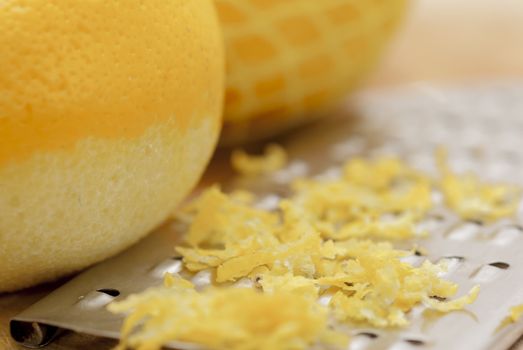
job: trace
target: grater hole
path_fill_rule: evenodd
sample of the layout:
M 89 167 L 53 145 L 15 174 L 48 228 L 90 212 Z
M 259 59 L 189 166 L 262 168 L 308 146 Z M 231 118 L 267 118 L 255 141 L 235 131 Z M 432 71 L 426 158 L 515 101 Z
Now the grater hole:
M 421 255 L 417 255 L 416 253 L 413 255 L 412 255 L 400 258 L 401 261 L 410 265 L 414 267 L 418 267 L 427 259 L 423 256 Z
M 333 295 L 329 293 L 321 295 L 318 299 L 318 304 L 322 305 L 323 306 L 327 306 L 329 305 L 331 300 L 333 296 Z
M 309 171 L 309 167 L 307 163 L 301 160 L 294 160 L 285 168 L 281 170 L 274 172 L 272 176 L 273 181 L 279 184 L 287 184 L 291 182 L 295 178 L 307 175 Z
M 262 279 L 262 277 L 261 276 L 257 276 L 255 279 L 255 283 L 261 283 Z
M 488 179 L 493 179 L 491 180 L 499 181 L 507 177 L 507 172 L 508 174 L 511 170 L 511 166 L 509 163 L 502 161 L 498 160 L 494 161 L 489 164 L 487 169 Z
M 341 177 L 342 173 L 342 169 L 339 167 L 330 167 L 325 170 L 317 175 L 313 176 L 315 177 L 313 178 L 321 181 L 324 181 L 335 180 Z
M 379 337 L 379 335 L 375 333 L 371 332 L 360 332 L 356 334 L 356 336 L 360 336 L 365 337 L 372 339 L 375 339 Z
M 372 150 L 370 156 L 375 159 L 381 157 L 394 157 L 400 154 L 405 154 L 405 148 L 400 139 L 395 137 L 391 137 L 390 142 L 381 145 Z
M 102 289 L 95 290 L 100 293 L 103 293 L 112 297 L 116 297 L 120 295 L 120 291 L 116 289 L 106 288 L 102 288 Z
M 439 205 L 443 204 L 444 200 L 444 196 L 442 192 L 438 190 L 433 189 L 431 192 L 431 200 L 432 200 L 434 204 Z M 435 215 L 432 217 L 438 217 L 442 219 L 439 221 L 443 222 L 445 219 L 446 218 L 442 215 Z
M 521 159 L 520 160 L 520 155 L 516 152 L 512 150 L 503 150 L 501 153 L 501 157 L 513 164 L 515 163 L 519 163 Z
M 212 274 L 211 270 L 207 269 L 206 270 L 202 270 L 195 274 L 193 277 L 191 282 L 194 284 L 197 289 L 201 289 L 206 287 L 212 284 Z
M 348 350 L 363 350 L 368 349 L 371 345 L 379 336 L 377 333 L 369 331 L 363 331 L 357 333 L 352 337 Z
M 478 220 L 470 219 L 465 222 L 468 223 L 479 226 L 483 226 L 485 224 L 480 220 Z
M 424 171 L 429 172 L 429 173 L 434 171 L 434 160 L 432 156 L 428 154 L 422 153 L 412 153 L 409 157 L 409 163 L 414 167 L 422 171 Z
M 483 224 L 481 221 L 473 220 L 467 220 L 467 221 L 454 227 L 447 232 L 447 238 L 454 240 L 463 241 L 469 240 L 477 237 Z
M 278 209 L 279 204 L 281 199 L 281 197 L 275 194 L 269 194 L 258 201 L 255 206 L 260 209 L 271 211 Z
M 459 267 L 465 260 L 465 258 L 461 256 L 448 256 L 442 258 L 438 260 L 438 264 L 444 264 L 447 268 L 446 272 L 445 272 L 440 275 L 444 275 L 452 273 L 456 271 Z
M 440 223 L 445 221 L 445 217 L 443 215 L 439 214 L 432 214 L 430 217 L 433 221 L 438 222 Z
M 180 272 L 183 268 L 182 261 L 182 256 L 174 256 L 161 262 L 156 265 L 150 270 L 150 274 L 158 278 L 163 278 L 166 273 L 172 274 L 176 274 Z
M 235 282 L 232 286 L 236 288 L 245 288 L 250 289 L 255 287 L 255 283 L 249 278 L 246 278 L 244 277 Z
M 506 245 L 523 236 L 523 227 L 516 225 L 509 225 L 499 229 L 494 233 L 494 237 L 493 242 L 499 245 Z
M 453 260 L 455 260 L 461 262 L 465 260 L 465 258 L 461 256 L 447 256 L 449 257 L 444 257 L 444 259 Z
M 449 160 L 450 166 L 453 170 L 454 171 L 459 174 L 464 174 L 468 172 L 474 171 L 474 164 L 473 160 L 462 156 L 457 156 L 455 157 L 454 157 Z
M 389 348 L 389 350 L 408 350 L 417 349 L 425 346 L 426 344 L 424 341 L 416 339 L 402 339 Z
M 416 346 L 424 346 L 426 344 L 425 341 L 417 339 L 404 339 L 405 342 L 411 345 Z
M 503 262 L 493 262 L 495 263 L 491 263 L 488 265 L 495 267 L 499 269 L 501 269 L 505 270 L 509 268 L 511 266 L 507 263 Z
M 330 153 L 330 157 L 335 161 L 344 161 L 349 157 L 361 153 L 364 149 L 366 145 L 366 142 L 364 138 L 356 136 L 354 136 L 346 140 L 336 144 L 331 148 Z
M 510 266 L 508 263 L 502 262 L 493 262 L 482 266 L 477 269 L 471 274 L 471 278 L 475 281 L 481 283 L 489 282 L 494 280 L 499 277 L 503 270 L 507 270 Z
M 381 215 L 379 219 L 381 223 L 393 223 L 397 221 L 400 217 L 402 213 L 398 211 L 399 212 L 389 212 Z
M 422 234 L 427 232 L 431 233 L 438 229 L 445 222 L 445 218 L 443 215 L 437 214 L 434 214 L 430 215 L 425 219 L 416 225 L 416 231 L 418 234 Z
M 88 293 L 79 297 L 77 302 L 79 307 L 89 309 L 97 309 L 105 306 L 113 301 L 116 297 L 120 295 L 120 291 L 113 289 L 108 288 L 99 289 Z

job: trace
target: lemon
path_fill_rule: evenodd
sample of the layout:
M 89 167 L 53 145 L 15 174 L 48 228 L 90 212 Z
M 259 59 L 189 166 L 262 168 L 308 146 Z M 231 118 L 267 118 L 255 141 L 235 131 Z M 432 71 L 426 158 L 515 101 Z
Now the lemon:
M 358 84 L 373 67 L 391 34 L 396 27 L 404 12 L 407 0 L 216 0 L 217 7 L 225 38 L 227 62 L 227 79 L 224 136 L 225 143 L 267 136 L 320 115 L 325 108 L 337 101 Z
M 224 53 L 220 29 L 211 0 L 123 0 L 101 1 L 0 0 L 0 186 L 0 291 L 9 291 L 53 279 L 80 269 L 126 248 L 162 222 L 198 180 L 212 152 L 219 132 L 224 88 Z

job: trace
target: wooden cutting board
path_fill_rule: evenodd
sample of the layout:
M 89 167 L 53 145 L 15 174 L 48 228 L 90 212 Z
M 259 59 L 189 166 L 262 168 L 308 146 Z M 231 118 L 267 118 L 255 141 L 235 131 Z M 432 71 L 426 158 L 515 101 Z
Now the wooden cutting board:
M 384 60 L 367 84 L 366 88 L 372 88 L 398 85 L 419 81 L 425 81 L 451 84 L 464 82 L 507 79 L 523 81 L 523 0 L 506 0 L 502 2 L 498 0 L 415 0 L 405 24 L 395 41 L 391 46 Z M 29 290 L 12 294 L 0 295 L 0 350 L 22 349 L 10 340 L 7 320 L 58 286 L 59 282 Z M 115 345 L 113 341 L 72 334 L 66 334 L 46 349 L 52 350 L 89 349 L 109 349 Z M 219 181 L 228 177 L 227 152 L 221 151 L 214 159 L 203 180 L 204 183 Z M 515 348 L 523 350 L 523 344 Z

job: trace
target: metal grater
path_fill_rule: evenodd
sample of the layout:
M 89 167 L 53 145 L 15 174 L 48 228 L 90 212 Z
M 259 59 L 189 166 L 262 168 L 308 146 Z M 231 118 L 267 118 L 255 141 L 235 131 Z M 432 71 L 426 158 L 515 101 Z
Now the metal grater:
M 419 85 L 393 91 L 362 94 L 353 99 L 342 116 L 325 120 L 295 133 L 283 142 L 289 152 L 291 161 L 286 168 L 271 175 L 255 179 L 235 178 L 224 188 L 248 188 L 259 196 L 258 206 L 272 209 L 280 197 L 287 194 L 289 181 L 298 176 L 329 177 L 338 172 L 341 163 L 352 156 L 373 157 L 386 154 L 399 156 L 414 166 L 428 172 L 435 172 L 434 149 L 443 144 L 448 150 L 451 167 L 458 172 L 472 170 L 488 180 L 523 184 L 523 85 L 502 84 L 466 89 L 440 89 Z M 478 300 L 465 310 L 437 316 L 428 312 L 420 305 L 409 314 L 413 324 L 408 328 L 388 330 L 367 328 L 352 328 L 349 350 L 380 349 L 406 350 L 413 349 L 509 349 L 523 333 L 523 321 L 497 330 L 511 306 L 523 303 L 523 254 L 519 251 L 523 245 L 523 210 L 514 218 L 487 225 L 474 221 L 463 221 L 438 204 L 424 224 L 431 233 L 430 237 L 416 242 L 430 252 L 428 256 L 411 256 L 406 259 L 413 264 L 420 264 L 425 258 L 435 262 L 444 259 L 448 261 L 449 271 L 444 277 L 460 284 L 460 296 L 476 284 L 482 284 Z M 173 247 L 185 229 L 179 223 L 170 222 L 125 252 L 82 273 L 11 320 L 11 333 L 14 339 L 27 346 L 38 347 L 50 343 L 62 329 L 99 337 L 118 339 L 122 318 L 104 310 L 108 303 L 162 282 L 164 272 L 179 273 L 199 286 L 210 283 L 211 275 L 205 271 L 193 275 L 183 270 L 181 262 L 173 253 Z M 199 348 L 193 344 L 173 343 L 168 347 L 184 349 Z M 410 247 L 414 241 L 404 243 Z

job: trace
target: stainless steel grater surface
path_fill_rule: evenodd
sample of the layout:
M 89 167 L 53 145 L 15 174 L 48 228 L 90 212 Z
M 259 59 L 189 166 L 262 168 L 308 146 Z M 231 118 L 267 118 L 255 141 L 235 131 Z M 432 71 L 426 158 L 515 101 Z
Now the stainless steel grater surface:
M 467 89 L 439 89 L 418 85 L 399 90 L 358 95 L 346 109 L 349 115 L 323 120 L 290 136 L 284 143 L 289 152 L 291 160 L 286 168 L 271 175 L 254 179 L 234 178 L 225 189 L 248 188 L 259 196 L 258 206 L 270 208 L 276 204 L 278 198 L 286 195 L 289 181 L 300 175 L 329 177 L 337 172 L 342 162 L 355 155 L 370 157 L 386 154 L 396 155 L 425 171 L 435 172 L 434 149 L 442 144 L 448 149 L 450 165 L 458 172 L 472 170 L 485 179 L 519 184 L 523 185 L 523 85 L 501 84 Z M 523 246 L 523 210 L 513 219 L 507 219 L 488 225 L 475 221 L 463 221 L 439 204 L 423 225 L 431 232 L 431 237 L 415 242 L 429 251 L 428 257 L 414 255 L 406 260 L 413 264 L 420 264 L 425 258 L 435 262 L 445 258 L 450 269 L 444 277 L 459 283 L 461 295 L 477 284 L 482 285 L 478 300 L 465 310 L 437 316 L 428 312 L 421 306 L 411 312 L 412 325 L 408 328 L 388 330 L 365 328 L 351 329 L 352 340 L 349 350 L 376 349 L 408 350 L 413 349 L 509 349 L 523 333 L 523 321 L 497 330 L 511 306 L 523 303 L 523 255 L 520 251 Z M 174 254 L 174 246 L 185 229 L 172 221 L 141 242 L 125 252 L 84 272 L 14 318 L 11 323 L 11 333 L 16 340 L 29 346 L 41 346 L 47 344 L 63 329 L 101 337 L 118 338 L 122 318 L 107 312 L 104 307 L 114 299 L 120 299 L 151 286 L 161 284 L 164 272 L 179 273 L 199 286 L 210 283 L 211 275 L 203 271 L 193 275 L 183 270 L 181 262 Z M 198 346 L 178 343 L 170 347 L 188 349 Z M 403 244 L 413 245 L 412 241 Z

